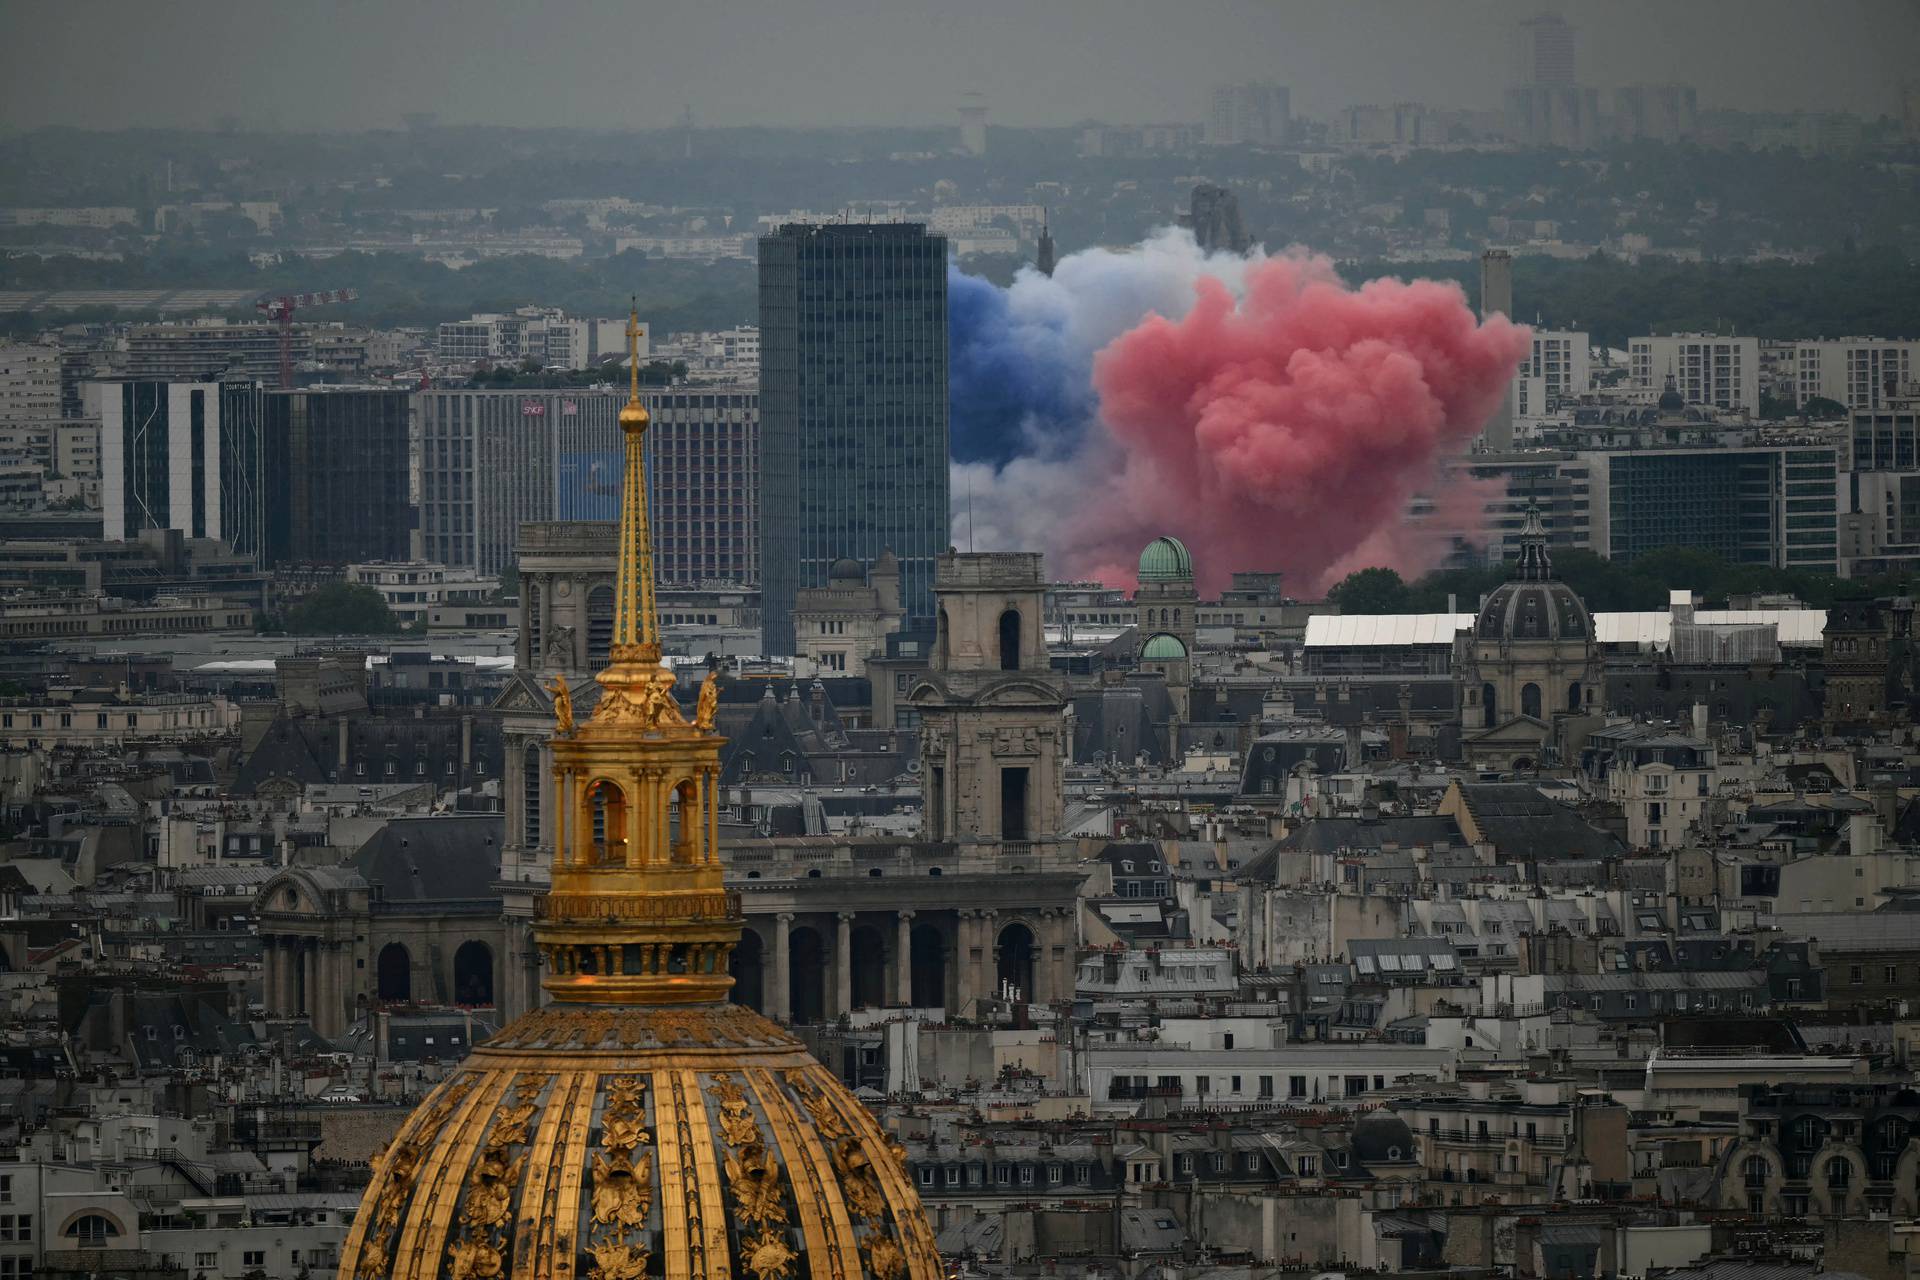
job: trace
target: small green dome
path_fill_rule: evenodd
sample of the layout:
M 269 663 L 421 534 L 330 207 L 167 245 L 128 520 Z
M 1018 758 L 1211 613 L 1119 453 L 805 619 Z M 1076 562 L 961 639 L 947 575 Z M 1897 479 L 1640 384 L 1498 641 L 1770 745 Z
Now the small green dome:
M 1162 536 L 1157 538 L 1144 549 L 1139 558 L 1139 579 L 1143 582 L 1190 581 L 1194 577 L 1191 555 L 1182 542 L 1172 536 Z
M 1140 660 L 1145 661 L 1176 661 L 1185 660 L 1188 656 L 1184 644 L 1175 636 L 1163 632 L 1150 637 L 1140 651 Z

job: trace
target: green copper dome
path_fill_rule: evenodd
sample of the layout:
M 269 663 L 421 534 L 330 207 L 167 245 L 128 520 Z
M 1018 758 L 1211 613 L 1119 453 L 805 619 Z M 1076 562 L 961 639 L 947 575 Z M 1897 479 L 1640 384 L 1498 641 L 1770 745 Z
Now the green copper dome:
M 1161 633 L 1150 637 L 1140 651 L 1140 660 L 1145 661 L 1172 661 L 1185 660 L 1188 656 L 1185 646 L 1178 638 L 1169 634 Z
M 1157 538 L 1144 549 L 1139 558 L 1139 579 L 1143 582 L 1162 582 L 1191 580 L 1194 576 L 1191 556 L 1182 542 L 1170 536 L 1162 536 Z

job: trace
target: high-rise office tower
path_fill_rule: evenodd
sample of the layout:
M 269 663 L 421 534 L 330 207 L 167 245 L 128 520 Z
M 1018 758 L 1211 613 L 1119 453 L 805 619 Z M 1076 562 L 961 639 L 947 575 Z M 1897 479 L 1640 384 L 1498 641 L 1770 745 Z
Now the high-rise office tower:
M 261 392 L 255 384 L 240 379 L 224 383 L 130 380 L 84 384 L 83 397 L 88 416 L 100 418 L 99 451 L 104 538 L 130 541 L 148 529 L 175 529 L 189 536 L 222 539 L 242 553 L 261 554 L 268 510 Z
M 266 392 L 266 443 L 269 498 L 264 564 L 334 564 L 410 558 L 417 508 L 411 480 L 411 392 L 359 390 Z
M 917 223 L 788 225 L 759 241 L 761 372 L 761 567 L 764 643 L 769 654 L 794 653 L 792 613 L 798 588 L 826 585 L 830 564 L 845 556 L 870 564 L 889 548 L 900 560 L 902 600 L 909 617 L 932 617 L 935 557 L 950 543 L 946 241 Z

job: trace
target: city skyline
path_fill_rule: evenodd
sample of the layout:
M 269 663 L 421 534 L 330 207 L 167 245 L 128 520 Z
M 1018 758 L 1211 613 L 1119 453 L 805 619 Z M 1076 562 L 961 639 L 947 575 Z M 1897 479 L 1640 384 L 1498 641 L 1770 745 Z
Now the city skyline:
M 1259 79 L 1290 85 L 1298 113 L 1323 113 L 1358 103 L 1414 101 L 1492 110 L 1511 75 L 1512 30 L 1542 11 L 1560 15 L 1576 26 L 1578 80 L 1591 87 L 1677 82 L 1696 85 L 1703 108 L 1898 114 L 1920 39 L 1920 9 L 1894 0 L 1860 0 L 1820 7 L 1707 0 L 1678 7 L 1641 0 L 1605 5 L 1575 0 L 1502 0 L 1443 7 L 1384 0 L 1206 1 L 1174 13 L 1147 4 L 1057 0 L 1035 7 L 994 0 L 966 7 L 856 0 L 811 0 L 757 16 L 750 40 L 734 15 L 702 6 L 664 3 L 639 13 L 598 2 L 534 11 L 426 0 L 394 8 L 315 9 L 221 2 L 190 26 L 127 3 L 97 5 L 102 21 L 74 24 L 65 5 L 13 3 L 3 22 L 13 35 L 0 54 L 0 114 L 12 131 L 55 124 L 94 129 L 240 127 L 329 131 L 400 127 L 409 113 L 430 113 L 446 124 L 510 124 L 618 129 L 674 128 L 689 107 L 697 126 L 956 125 L 965 94 L 984 94 L 991 125 L 1062 126 L 1085 121 L 1201 120 L 1214 84 Z M 237 46 L 264 49 L 266 57 L 226 57 Z M 90 76 L 88 68 L 112 66 L 113 77 Z

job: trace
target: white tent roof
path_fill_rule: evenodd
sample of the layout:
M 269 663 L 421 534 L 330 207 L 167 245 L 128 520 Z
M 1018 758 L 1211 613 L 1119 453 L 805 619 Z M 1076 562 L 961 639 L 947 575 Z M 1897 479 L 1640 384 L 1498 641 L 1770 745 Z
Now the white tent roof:
M 1432 614 L 1376 615 L 1316 615 L 1309 617 L 1304 644 L 1309 647 L 1395 647 L 1421 645 L 1450 645 L 1458 631 L 1471 629 L 1476 615 L 1471 613 L 1437 613 Z
M 1314 615 L 1308 619 L 1304 644 L 1310 648 L 1349 647 L 1400 647 L 1450 644 L 1457 632 L 1471 629 L 1477 616 L 1471 613 L 1388 615 Z M 1701 625 L 1770 624 L 1775 625 L 1780 645 L 1791 648 L 1819 648 L 1827 615 L 1819 609 L 1775 609 L 1771 610 L 1697 610 L 1693 620 Z M 1596 640 L 1605 646 L 1638 644 L 1663 649 L 1670 643 L 1672 615 L 1664 611 L 1598 613 L 1594 617 Z

